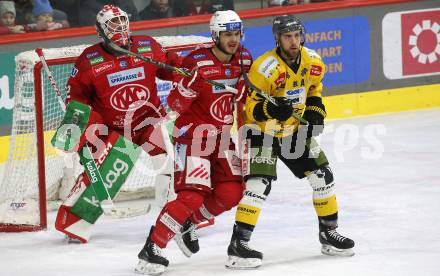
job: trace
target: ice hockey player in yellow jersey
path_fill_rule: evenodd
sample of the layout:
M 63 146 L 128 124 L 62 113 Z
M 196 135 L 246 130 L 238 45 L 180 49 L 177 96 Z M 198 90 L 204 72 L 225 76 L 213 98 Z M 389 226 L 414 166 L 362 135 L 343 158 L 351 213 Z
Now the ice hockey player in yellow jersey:
M 305 29 L 300 20 L 291 14 L 275 17 L 273 24 L 273 33 L 277 47 L 263 54 L 252 65 L 248 76 L 251 84 L 245 106 L 245 127 L 242 135 L 245 139 L 243 154 L 243 174 L 246 185 L 245 193 L 237 208 L 231 243 L 228 248 L 228 259 L 225 266 L 234 269 L 254 268 L 261 265 L 263 256 L 261 252 L 251 249 L 248 244 L 263 205 L 271 190 L 271 182 L 277 179 L 276 164 L 279 158 L 298 179 L 306 178 L 313 189 L 313 204 L 318 218 L 319 230 L 319 240 L 322 245 L 321 252 L 326 255 L 353 256 L 354 241 L 341 235 L 336 231 L 338 218 L 338 207 L 334 189 L 334 180 L 327 158 L 313 137 L 319 135 L 323 130 L 326 113 L 322 100 L 322 82 L 325 72 L 325 67 L 318 53 L 304 47 L 305 37 Z M 274 102 L 260 96 L 259 93 L 264 93 L 274 98 Z M 307 121 L 300 123 L 300 116 Z

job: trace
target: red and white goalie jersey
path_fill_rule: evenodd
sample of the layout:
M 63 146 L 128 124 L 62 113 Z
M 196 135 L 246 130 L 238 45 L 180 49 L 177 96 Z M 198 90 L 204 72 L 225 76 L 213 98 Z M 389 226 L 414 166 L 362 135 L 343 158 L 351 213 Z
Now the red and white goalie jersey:
M 124 55 L 118 56 L 110 52 L 100 43 L 87 48 L 78 58 L 72 71 L 67 88 L 67 101 L 75 100 L 89 105 L 104 118 L 105 124 L 116 131 L 121 132 L 126 127 L 134 128 L 147 117 L 160 117 L 157 111 L 163 112 L 157 92 L 155 76 L 169 81 L 173 79 L 173 74 L 169 71 L 157 67 L 142 60 Z M 168 55 L 157 41 L 148 36 L 131 36 L 130 51 L 135 52 L 158 61 L 178 66 L 178 57 L 174 52 Z M 124 120 L 132 118 L 127 124 Z

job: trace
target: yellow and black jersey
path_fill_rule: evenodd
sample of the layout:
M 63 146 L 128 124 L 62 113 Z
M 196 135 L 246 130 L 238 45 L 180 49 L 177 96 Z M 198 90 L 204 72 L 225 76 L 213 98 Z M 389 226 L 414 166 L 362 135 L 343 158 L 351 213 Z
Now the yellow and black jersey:
M 278 54 L 276 48 L 263 54 L 255 60 L 251 67 L 248 75 L 251 82 L 262 91 L 273 97 L 286 97 L 294 107 L 295 113 L 299 116 L 303 115 L 305 108 L 306 99 L 309 97 L 321 97 L 323 87 L 322 82 L 325 72 L 325 67 L 320 56 L 314 51 L 302 46 L 300 64 L 296 73 Z M 299 123 L 293 116 L 282 122 L 275 119 L 270 119 L 264 122 L 258 122 L 254 117 L 254 111 L 255 105 L 263 100 L 263 99 L 255 94 L 255 91 L 251 91 L 246 100 L 245 108 L 246 112 L 245 124 L 258 124 L 262 131 L 268 134 L 280 137 L 290 135 L 295 132 Z

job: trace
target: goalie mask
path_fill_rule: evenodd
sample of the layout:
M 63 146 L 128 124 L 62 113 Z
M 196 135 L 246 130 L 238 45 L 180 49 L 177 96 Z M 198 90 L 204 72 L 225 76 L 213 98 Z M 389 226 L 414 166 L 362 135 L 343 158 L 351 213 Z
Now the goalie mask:
M 111 5 L 105 5 L 102 10 L 98 12 L 97 17 L 97 24 L 99 24 L 103 30 L 105 35 L 111 40 L 117 44 L 121 46 L 128 46 L 129 42 L 130 33 L 129 32 L 129 21 L 127 13 L 118 7 Z
M 219 11 L 215 12 L 210 21 L 210 29 L 212 38 L 215 43 L 218 44 L 220 35 L 220 32 L 225 31 L 235 31 L 239 30 L 241 32 L 241 36 L 243 36 L 243 28 L 242 21 L 236 12 L 231 10 L 224 11 Z

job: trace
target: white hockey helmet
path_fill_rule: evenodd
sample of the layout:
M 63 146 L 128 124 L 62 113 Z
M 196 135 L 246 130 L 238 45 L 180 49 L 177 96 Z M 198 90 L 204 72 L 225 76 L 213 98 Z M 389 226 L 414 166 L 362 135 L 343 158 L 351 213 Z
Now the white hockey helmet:
M 96 18 L 97 24 L 99 24 L 108 38 L 114 42 L 122 46 L 127 46 L 129 43 L 129 37 L 130 33 L 129 28 L 129 19 L 127 13 L 118 7 L 111 5 L 105 5 L 98 13 Z
M 214 41 L 217 42 L 222 31 L 234 31 L 239 30 L 243 37 L 243 26 L 242 21 L 236 12 L 232 10 L 228 10 L 224 11 L 219 11 L 215 12 L 210 21 L 210 27 L 211 35 Z

